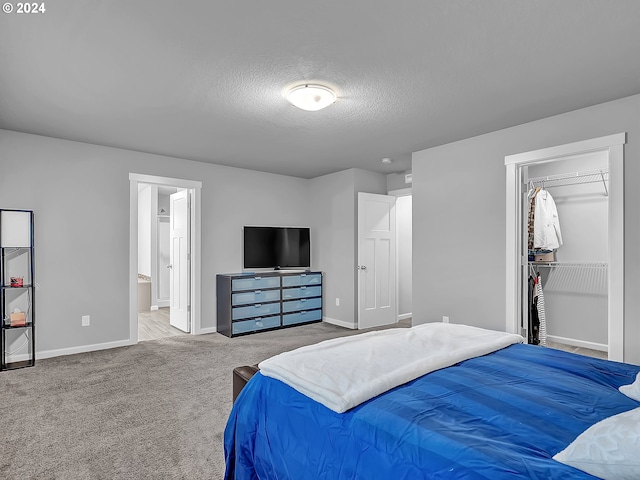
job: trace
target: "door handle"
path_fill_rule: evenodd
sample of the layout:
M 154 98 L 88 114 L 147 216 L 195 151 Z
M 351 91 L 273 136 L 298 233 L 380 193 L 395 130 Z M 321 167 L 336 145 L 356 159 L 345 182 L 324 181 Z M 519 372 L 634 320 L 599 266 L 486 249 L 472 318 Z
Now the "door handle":
M 363 265 L 364 266 L 360 266 L 361 271 L 362 270 L 366 270 L 367 267 Z
M 168 265 L 165 267 L 171 269 L 172 267 L 171 263 L 170 265 Z

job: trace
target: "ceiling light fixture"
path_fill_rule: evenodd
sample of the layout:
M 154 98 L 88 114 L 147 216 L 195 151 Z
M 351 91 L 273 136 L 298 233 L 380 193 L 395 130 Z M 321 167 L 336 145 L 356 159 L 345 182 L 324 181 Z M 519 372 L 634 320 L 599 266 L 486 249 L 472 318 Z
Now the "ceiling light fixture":
M 320 85 L 303 84 L 289 90 L 286 96 L 287 100 L 293 105 L 301 109 L 308 111 L 317 111 L 327 107 L 336 101 L 336 96 L 334 92 L 327 87 Z
M 386 164 L 391 164 L 392 162 L 391 158 L 385 157 L 386 158 L 382 158 L 381 163 Z

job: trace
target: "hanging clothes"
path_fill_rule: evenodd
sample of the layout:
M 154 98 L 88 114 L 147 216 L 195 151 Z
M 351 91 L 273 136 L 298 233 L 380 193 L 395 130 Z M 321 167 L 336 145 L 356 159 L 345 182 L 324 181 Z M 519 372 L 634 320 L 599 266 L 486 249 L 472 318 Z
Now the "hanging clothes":
M 546 190 L 540 190 L 535 197 L 534 228 L 534 249 L 549 250 L 554 250 L 563 244 L 557 209 L 554 201 L 550 193 Z
M 534 232 L 535 210 L 535 198 L 540 189 L 538 186 L 529 190 L 528 195 L 529 204 L 528 219 L 528 249 L 533 251 L 534 245 Z
M 542 287 L 542 282 L 539 272 L 535 280 L 536 288 L 537 301 L 536 303 L 539 322 L 539 345 L 546 346 L 547 342 L 546 325 L 545 305 L 544 301 L 544 297 Z
M 530 275 L 528 283 L 528 302 L 529 306 L 528 325 L 528 344 L 539 345 L 539 320 L 537 306 L 538 296 L 537 298 L 535 277 Z

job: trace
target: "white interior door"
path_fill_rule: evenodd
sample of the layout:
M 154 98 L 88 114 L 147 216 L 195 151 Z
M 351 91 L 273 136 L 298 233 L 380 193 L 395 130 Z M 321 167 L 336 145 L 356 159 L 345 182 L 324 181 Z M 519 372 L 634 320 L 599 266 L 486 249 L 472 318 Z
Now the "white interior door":
M 188 190 L 184 190 L 170 195 L 170 262 L 169 266 L 170 272 L 170 324 L 175 327 L 185 332 L 190 332 L 190 308 L 189 304 L 190 294 L 190 287 L 189 283 L 190 275 L 189 249 L 190 243 L 189 235 L 190 229 L 189 223 L 190 215 Z
M 396 218 L 395 205 L 396 197 L 358 192 L 358 328 L 360 329 L 395 323 L 397 319 L 396 294 Z

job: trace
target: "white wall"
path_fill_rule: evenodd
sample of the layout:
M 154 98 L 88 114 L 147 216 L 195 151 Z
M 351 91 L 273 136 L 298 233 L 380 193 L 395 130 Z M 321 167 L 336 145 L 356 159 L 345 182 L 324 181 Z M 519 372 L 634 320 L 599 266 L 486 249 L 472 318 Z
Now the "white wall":
M 344 171 L 322 176 L 311 180 L 309 193 L 315 200 L 312 206 L 312 216 L 315 220 L 316 229 L 312 229 L 312 262 L 325 272 L 323 280 L 324 308 L 323 316 L 332 321 L 354 326 L 354 305 L 353 272 L 354 268 L 353 247 L 353 235 L 354 221 L 352 208 L 353 198 L 353 170 Z M 336 298 L 339 299 L 340 305 L 336 305 Z
M 128 339 L 129 172 L 202 181 L 202 327 L 215 326 L 215 273 L 241 271 L 241 227 L 246 224 L 309 225 L 313 228 L 312 268 L 326 271 L 325 315 L 355 323 L 355 228 L 357 191 L 386 194 L 386 179 L 381 175 L 353 170 L 307 180 L 0 130 L 2 161 L 0 180 L 0 204 L 4 208 L 22 208 L 35 210 L 37 298 L 37 351 L 55 352 L 76 347 L 106 344 Z M 455 321 L 502 330 L 505 324 L 505 156 L 624 131 L 628 132 L 625 154 L 625 360 L 640 363 L 640 216 L 640 190 L 635 187 L 640 179 L 640 96 L 635 96 L 415 153 L 413 157 L 413 244 L 419 246 L 413 257 L 413 322 L 440 321 L 443 314 Z M 81 327 L 81 315 L 91 314 L 91 327 Z M 72 292 L 66 280 L 75 279 Z M 341 298 L 341 306 L 334 309 L 337 296 Z
M 170 195 L 179 189 L 171 187 L 162 187 L 158 189 L 158 215 L 170 215 Z
M 393 173 L 387 175 L 387 192 L 409 189 L 411 188 L 412 184 L 406 182 L 406 175 L 411 174 L 411 170 L 401 173 Z
M 414 153 L 412 165 L 413 179 L 413 242 L 420 247 L 414 254 L 413 275 L 413 318 L 415 323 L 441 321 L 443 315 L 449 315 L 452 322 L 463 323 L 504 331 L 506 302 L 505 288 L 506 206 L 504 160 L 505 156 L 627 131 L 627 143 L 624 147 L 625 161 L 625 332 L 624 361 L 640 363 L 640 227 L 640 190 L 636 186 L 640 179 L 640 95 L 626 98 L 548 118 Z
M 64 353 L 77 347 L 101 345 L 125 341 L 129 336 L 129 172 L 202 181 L 202 328 L 215 326 L 216 312 L 215 273 L 242 271 L 241 229 L 244 224 L 303 225 L 310 223 L 311 199 L 308 180 L 209 164 L 0 130 L 0 144 L 2 148 L 2 164 L 0 178 L 0 204 L 4 208 L 22 208 L 35 210 L 36 276 L 41 288 L 36 292 L 37 312 L 37 352 Z M 81 315 L 91 315 L 91 327 L 81 327 Z
M 385 175 L 353 169 L 310 180 L 271 174 L 0 130 L 3 158 L 12 168 L 3 170 L 0 176 L 0 204 L 5 208 L 27 208 L 36 211 L 36 272 L 41 288 L 37 293 L 38 311 L 37 352 L 53 355 L 106 346 L 127 341 L 129 336 L 128 300 L 129 216 L 129 172 L 202 181 L 202 328 L 216 327 L 215 274 L 242 271 L 241 233 L 243 225 L 309 225 L 312 230 L 312 268 L 325 271 L 325 314 L 354 326 L 356 317 L 355 290 L 355 256 L 356 192 L 386 193 Z M 91 327 L 81 327 L 81 315 L 91 315 Z M 73 293 L 61 279 L 76 278 Z M 335 307 L 335 298 L 340 298 L 341 306 Z

